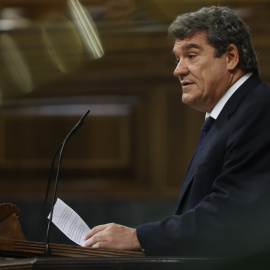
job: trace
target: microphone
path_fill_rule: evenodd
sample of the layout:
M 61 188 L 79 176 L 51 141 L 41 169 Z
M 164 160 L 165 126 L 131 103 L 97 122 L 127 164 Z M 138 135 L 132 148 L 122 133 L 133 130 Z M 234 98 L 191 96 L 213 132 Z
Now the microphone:
M 39 241 L 41 241 L 41 239 L 42 229 L 45 217 L 45 213 L 48 197 L 49 190 L 50 188 L 50 184 L 53 176 L 53 172 L 55 160 L 58 153 L 60 151 L 59 157 L 58 160 L 58 165 L 56 175 L 55 184 L 52 201 L 50 218 L 48 223 L 46 239 L 46 246 L 45 255 L 50 256 L 50 249 L 49 242 L 51 226 L 53 214 L 54 205 L 55 203 L 58 184 L 59 174 L 62 161 L 62 157 L 64 148 L 67 142 L 71 137 L 80 127 L 84 122 L 85 118 L 86 118 L 90 111 L 91 110 L 88 110 L 69 133 L 63 141 L 58 147 L 56 150 L 52 160 L 49 179 L 47 186 L 46 193 L 43 205 L 42 215 L 40 229 L 39 237 Z

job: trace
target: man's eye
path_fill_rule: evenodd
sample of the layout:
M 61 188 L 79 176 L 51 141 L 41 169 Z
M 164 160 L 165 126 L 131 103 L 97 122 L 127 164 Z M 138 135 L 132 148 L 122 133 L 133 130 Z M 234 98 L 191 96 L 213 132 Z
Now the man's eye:
M 196 57 L 196 55 L 194 54 L 189 54 L 188 58 L 189 56 L 189 59 L 192 59 Z
M 180 60 L 181 59 L 175 59 L 175 64 L 178 65 L 178 64 Z

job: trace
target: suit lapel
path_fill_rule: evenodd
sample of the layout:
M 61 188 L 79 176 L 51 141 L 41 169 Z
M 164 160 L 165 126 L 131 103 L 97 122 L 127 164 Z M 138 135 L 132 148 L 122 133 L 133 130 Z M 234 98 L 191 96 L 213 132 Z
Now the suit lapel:
M 211 138 L 211 133 L 213 133 L 223 125 L 237 109 L 239 105 L 248 92 L 262 81 L 260 79 L 257 75 L 252 75 L 249 79 L 242 84 L 237 91 L 233 94 L 225 105 L 215 122 L 209 133 L 205 139 L 204 143 L 207 144 L 207 139 Z M 184 179 L 177 202 L 176 213 L 180 214 L 183 207 L 184 202 L 183 198 L 185 198 L 188 188 L 191 184 L 193 180 L 199 163 L 201 163 L 200 156 L 200 152 L 203 151 L 203 145 L 199 150 L 196 155 L 194 153 L 186 173 Z

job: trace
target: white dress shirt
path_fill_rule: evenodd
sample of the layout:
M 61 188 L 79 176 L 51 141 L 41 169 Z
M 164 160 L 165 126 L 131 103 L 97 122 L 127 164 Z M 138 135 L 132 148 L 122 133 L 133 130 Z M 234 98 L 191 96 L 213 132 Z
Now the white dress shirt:
M 230 87 L 224 94 L 215 106 L 211 112 L 212 113 L 206 113 L 206 117 L 207 117 L 211 116 L 212 118 L 217 119 L 218 116 L 225 105 L 229 99 L 238 88 L 252 75 L 252 73 L 248 73 L 243 76 Z

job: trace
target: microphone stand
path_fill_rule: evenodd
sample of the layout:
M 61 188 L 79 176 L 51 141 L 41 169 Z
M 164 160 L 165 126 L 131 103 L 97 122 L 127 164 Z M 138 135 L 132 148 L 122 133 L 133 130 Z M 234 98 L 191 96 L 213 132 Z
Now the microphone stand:
M 51 166 L 50 175 L 48 183 L 44 202 L 43 206 L 41 223 L 39 239 L 40 242 L 41 236 L 41 235 L 44 219 L 45 212 L 48 196 L 50 185 L 51 180 L 52 178 L 54 165 L 56 157 L 60 149 L 60 154 L 59 154 L 57 171 L 56 175 L 55 184 L 52 201 L 50 218 L 48 224 L 46 238 L 45 256 L 50 256 L 51 252 L 50 251 L 50 247 L 49 242 L 51 226 L 53 214 L 54 206 L 55 203 L 58 184 L 59 174 L 62 161 L 62 157 L 64 148 L 67 142 L 71 137 L 79 128 L 84 122 L 84 120 L 89 113 L 90 111 L 89 109 L 78 122 L 59 146 L 56 151 L 53 158 Z
M 55 152 L 53 157 L 51 165 L 50 172 L 49 180 L 47 186 L 46 193 L 44 201 L 42 210 L 41 221 L 39 235 L 38 241 L 41 242 L 41 238 L 43 227 L 43 225 L 45 217 L 46 205 L 47 205 L 48 197 L 50 186 L 51 181 L 53 176 L 54 165 L 56 157 L 63 143 L 63 141 L 58 147 Z

